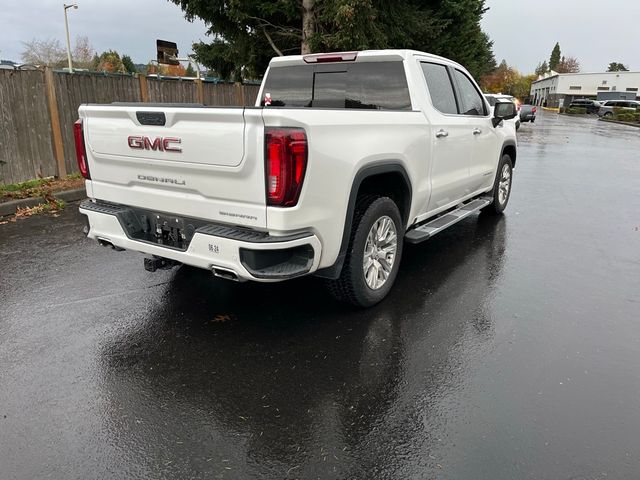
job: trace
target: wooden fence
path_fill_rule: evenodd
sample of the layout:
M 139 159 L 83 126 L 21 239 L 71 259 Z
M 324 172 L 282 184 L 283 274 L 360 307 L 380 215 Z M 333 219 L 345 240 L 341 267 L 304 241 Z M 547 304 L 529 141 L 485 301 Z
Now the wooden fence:
M 72 125 L 77 118 L 77 109 L 83 103 L 139 102 L 196 103 L 212 106 L 228 106 L 253 105 L 259 88 L 254 85 L 226 84 L 216 84 L 194 80 L 158 79 L 154 77 L 79 73 L 70 74 L 47 69 L 30 71 L 16 70 L 0 70 L 0 183 L 14 183 L 42 176 L 63 176 L 77 171 Z

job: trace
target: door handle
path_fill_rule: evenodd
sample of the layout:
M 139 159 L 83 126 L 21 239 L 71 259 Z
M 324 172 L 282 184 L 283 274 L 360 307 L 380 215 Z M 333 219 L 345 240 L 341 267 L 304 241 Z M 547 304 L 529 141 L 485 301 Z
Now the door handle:
M 482 130 L 479 128 L 474 128 L 473 133 L 473 135 L 478 135 L 482 133 Z
M 435 135 L 437 139 L 438 138 L 443 138 L 448 136 L 449 134 L 448 132 L 442 129 L 438 131 L 437 131 Z

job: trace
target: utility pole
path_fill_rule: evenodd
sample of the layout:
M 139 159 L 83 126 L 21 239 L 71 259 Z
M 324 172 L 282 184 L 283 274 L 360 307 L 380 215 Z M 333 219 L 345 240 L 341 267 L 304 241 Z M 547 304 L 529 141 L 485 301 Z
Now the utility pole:
M 71 54 L 70 39 L 68 22 L 67 11 L 70 8 L 78 9 L 78 4 L 63 4 L 64 8 L 65 25 L 66 35 L 67 50 L 68 64 L 69 72 L 73 74 L 73 70 Z

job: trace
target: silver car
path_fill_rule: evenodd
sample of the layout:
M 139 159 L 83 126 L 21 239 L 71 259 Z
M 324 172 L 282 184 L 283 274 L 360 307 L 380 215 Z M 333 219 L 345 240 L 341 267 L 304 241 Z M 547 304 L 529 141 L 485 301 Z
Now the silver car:
M 630 100 L 609 100 L 604 102 L 597 112 L 598 116 L 602 117 L 606 117 L 613 116 L 614 112 L 614 107 L 621 108 L 624 110 L 634 112 L 640 107 L 640 101 Z

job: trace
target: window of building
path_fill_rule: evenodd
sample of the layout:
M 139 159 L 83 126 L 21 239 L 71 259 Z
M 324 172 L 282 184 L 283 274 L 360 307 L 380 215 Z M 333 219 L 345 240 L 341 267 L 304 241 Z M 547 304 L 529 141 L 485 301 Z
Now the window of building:
M 599 91 L 608 91 L 609 89 L 609 87 L 603 86 L 598 86 L 597 89 Z
M 638 88 L 636 87 L 629 87 L 631 88 L 626 88 L 626 91 L 631 92 L 638 92 Z
M 581 88 L 583 87 L 579 86 L 573 85 L 575 86 L 570 86 L 569 89 L 572 90 L 581 90 Z

